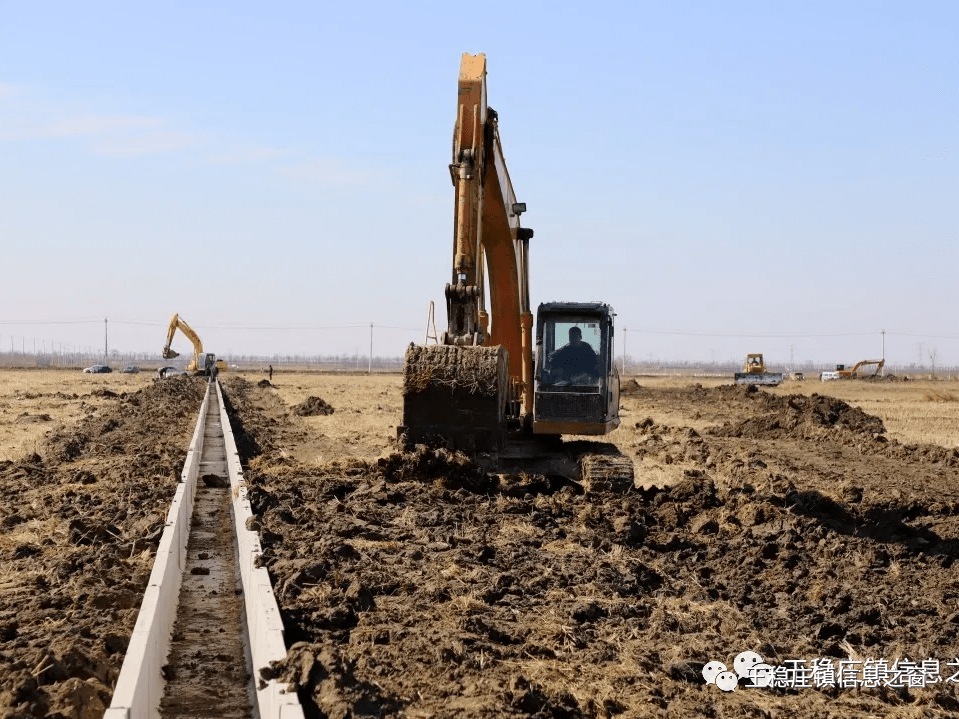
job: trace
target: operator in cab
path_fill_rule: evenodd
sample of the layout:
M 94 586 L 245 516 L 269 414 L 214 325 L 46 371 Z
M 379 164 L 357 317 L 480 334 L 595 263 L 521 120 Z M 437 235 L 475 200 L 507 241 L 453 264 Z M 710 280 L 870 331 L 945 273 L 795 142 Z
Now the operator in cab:
M 587 381 L 598 379 L 598 356 L 589 344 L 583 341 L 581 328 L 574 326 L 569 329 L 569 343 L 558 349 L 553 353 L 550 359 L 550 369 L 552 377 L 558 382 L 573 382 L 585 384 L 583 375 L 589 376 Z

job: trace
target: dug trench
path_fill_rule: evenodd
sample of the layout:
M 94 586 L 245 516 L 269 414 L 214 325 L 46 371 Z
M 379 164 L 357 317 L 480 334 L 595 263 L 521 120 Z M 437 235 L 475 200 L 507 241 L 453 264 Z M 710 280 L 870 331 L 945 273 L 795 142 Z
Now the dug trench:
M 666 406 L 677 420 L 668 425 L 645 418 L 618 429 L 615 442 L 636 461 L 638 487 L 626 493 L 591 493 L 533 476 L 487 477 L 462 455 L 418 446 L 413 452 L 304 465 L 292 459 L 288 444 L 302 437 L 302 425 L 271 391 L 233 378 L 225 384 L 245 446 L 250 495 L 290 646 L 286 659 L 260 675 L 276 677 L 298 692 L 310 717 L 406 716 L 410 717 L 805 716 L 954 716 L 959 709 L 954 676 L 959 660 L 959 584 L 953 564 L 959 552 L 959 457 L 955 450 L 887 441 L 881 420 L 828 397 L 782 396 L 737 386 L 654 390 L 634 387 L 623 396 L 633 418 Z M 940 660 L 942 676 L 921 686 L 743 688 L 726 693 L 704 681 L 701 670 L 710 660 L 726 663 L 748 649 L 778 667 L 791 660 Z

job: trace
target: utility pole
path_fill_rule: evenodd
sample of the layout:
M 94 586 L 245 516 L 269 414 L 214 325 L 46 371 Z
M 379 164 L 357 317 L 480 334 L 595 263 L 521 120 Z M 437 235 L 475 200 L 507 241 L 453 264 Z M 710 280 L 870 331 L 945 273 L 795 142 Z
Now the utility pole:
M 372 371 L 373 342 L 373 321 L 370 324 L 370 350 L 369 357 L 368 374 L 371 375 Z
M 917 342 L 919 358 L 919 370 L 921 371 L 923 364 L 923 357 L 922 350 L 924 343 L 920 342 Z
M 882 335 L 882 353 L 881 358 L 883 361 L 883 366 L 880 372 L 880 376 L 884 376 L 884 371 L 885 349 L 884 350 L 885 342 L 885 337 L 886 331 L 883 329 L 881 333 Z
M 626 334 L 627 330 L 625 327 L 623 330 L 623 352 L 622 369 L 622 373 L 625 377 L 626 371 Z
M 790 368 L 792 369 L 794 361 L 794 344 L 790 344 Z
M 108 343 L 108 328 L 107 323 L 108 321 L 106 317 L 104 320 L 105 330 L 105 351 L 104 360 L 107 364 L 109 360 Z

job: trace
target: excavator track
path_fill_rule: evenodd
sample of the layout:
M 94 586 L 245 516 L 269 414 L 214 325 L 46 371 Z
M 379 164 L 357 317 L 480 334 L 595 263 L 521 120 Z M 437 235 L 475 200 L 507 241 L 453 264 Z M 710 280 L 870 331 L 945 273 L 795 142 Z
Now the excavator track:
M 304 715 L 295 694 L 285 694 L 271 677 L 268 663 L 282 658 L 287 653 L 278 609 L 266 569 L 256 567 L 260 549 L 236 447 L 219 384 L 211 380 L 201 408 L 178 488 L 170 509 L 153 568 L 106 719 L 149 717 L 299 718 Z

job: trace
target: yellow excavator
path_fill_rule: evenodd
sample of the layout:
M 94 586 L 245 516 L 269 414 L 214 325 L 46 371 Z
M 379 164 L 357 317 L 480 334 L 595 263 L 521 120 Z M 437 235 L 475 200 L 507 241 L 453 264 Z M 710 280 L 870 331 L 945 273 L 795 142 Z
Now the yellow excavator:
M 619 376 L 613 359 L 614 311 L 608 304 L 597 302 L 554 302 L 539 304 L 534 347 L 533 320 L 529 296 L 529 244 L 534 232 L 519 223 L 526 204 L 517 202 L 504 159 L 496 112 L 487 106 L 486 56 L 462 54 L 450 173 L 454 188 L 453 280 L 445 286 L 448 326 L 436 345 L 409 345 L 404 361 L 403 422 L 397 431 L 407 445 L 436 443 L 492 459 L 496 467 L 518 466 L 525 471 L 547 471 L 578 479 L 601 475 L 624 488 L 632 486 L 634 465 L 608 442 L 563 442 L 559 435 L 605 435 L 619 426 Z
M 214 354 L 204 352 L 202 343 L 197 333 L 175 312 L 171 318 L 168 329 L 166 344 L 161 352 L 164 359 L 170 359 L 178 357 L 179 353 L 171 349 L 171 345 L 175 334 L 178 329 L 189 339 L 193 346 L 194 354 L 185 368 L 186 372 L 201 376 L 208 376 L 213 372 L 214 368 L 218 371 L 225 371 L 229 368 L 224 361 L 217 359 Z
M 848 369 L 843 365 L 837 365 L 836 373 L 843 379 L 854 379 L 863 376 L 867 376 L 872 377 L 880 374 L 884 366 L 884 359 L 867 359 L 859 362 L 850 369 Z M 872 366 L 876 366 L 875 370 L 870 374 L 866 375 L 860 373 L 860 369 L 864 367 Z

